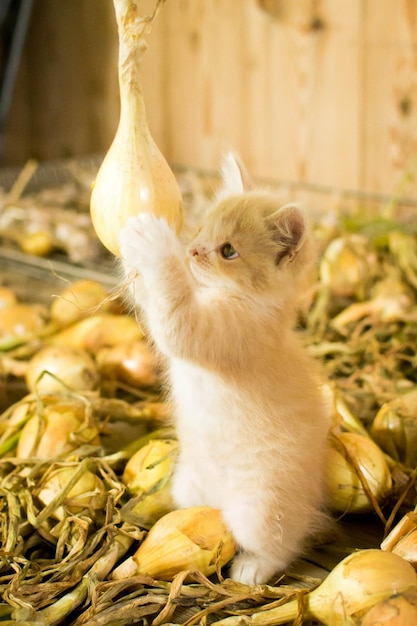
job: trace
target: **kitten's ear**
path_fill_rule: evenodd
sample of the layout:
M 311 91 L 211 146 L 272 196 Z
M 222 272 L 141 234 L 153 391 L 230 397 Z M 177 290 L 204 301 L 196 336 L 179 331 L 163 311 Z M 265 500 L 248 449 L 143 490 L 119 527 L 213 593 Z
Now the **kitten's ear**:
M 232 195 L 238 195 L 248 190 L 252 187 L 252 183 L 242 163 L 237 155 L 232 152 L 228 152 L 223 158 L 221 166 L 221 175 L 224 184 L 216 196 L 221 197 Z
M 301 249 L 305 240 L 307 231 L 307 225 L 304 217 L 300 209 L 295 205 L 285 205 L 272 215 L 269 221 L 269 226 L 271 230 L 273 239 L 278 246 L 278 251 L 276 257 L 276 262 L 277 266 L 285 257 L 290 262 L 294 261 L 298 253 Z

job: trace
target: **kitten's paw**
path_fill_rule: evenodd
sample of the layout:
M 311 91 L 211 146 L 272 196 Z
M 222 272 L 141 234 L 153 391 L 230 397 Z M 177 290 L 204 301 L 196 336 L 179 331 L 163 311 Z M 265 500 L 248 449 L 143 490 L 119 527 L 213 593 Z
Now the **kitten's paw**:
M 254 585 L 267 583 L 277 571 L 276 567 L 273 566 L 258 556 L 243 552 L 243 553 L 237 555 L 233 560 L 230 572 L 230 577 L 234 580 L 250 586 Z
M 164 256 L 168 256 L 179 253 L 180 249 L 179 243 L 175 234 L 163 218 L 158 218 L 149 213 L 140 213 L 139 215 L 129 218 L 119 234 L 121 256 L 125 263 L 129 266 L 141 272 L 148 267 L 152 267 Z

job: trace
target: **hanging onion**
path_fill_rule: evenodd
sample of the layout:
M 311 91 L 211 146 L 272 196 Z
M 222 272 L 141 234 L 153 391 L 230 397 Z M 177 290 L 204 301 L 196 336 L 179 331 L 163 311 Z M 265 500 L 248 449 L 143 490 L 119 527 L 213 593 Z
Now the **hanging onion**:
M 156 9 L 151 17 L 140 17 L 137 0 L 114 0 L 119 39 L 119 59 L 120 117 L 118 128 L 112 144 L 97 174 L 92 193 L 90 206 L 93 225 L 100 240 L 114 255 L 119 255 L 119 233 L 128 218 L 142 212 L 151 212 L 158 216 L 164 216 L 172 227 L 179 231 L 182 224 L 182 201 L 178 185 L 174 175 L 155 143 L 149 131 L 140 81 L 140 61 L 146 46 L 145 37 L 149 32 L 161 0 L 157 0 Z

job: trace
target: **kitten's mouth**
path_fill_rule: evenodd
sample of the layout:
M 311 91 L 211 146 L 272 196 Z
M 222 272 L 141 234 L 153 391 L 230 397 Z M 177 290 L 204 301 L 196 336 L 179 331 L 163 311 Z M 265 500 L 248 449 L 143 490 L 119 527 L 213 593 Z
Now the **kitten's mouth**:
M 191 272 L 196 280 L 205 284 L 206 281 L 204 279 L 206 275 L 206 268 L 208 265 L 207 261 L 202 261 L 200 257 L 198 261 L 194 256 L 189 259 L 189 264 Z

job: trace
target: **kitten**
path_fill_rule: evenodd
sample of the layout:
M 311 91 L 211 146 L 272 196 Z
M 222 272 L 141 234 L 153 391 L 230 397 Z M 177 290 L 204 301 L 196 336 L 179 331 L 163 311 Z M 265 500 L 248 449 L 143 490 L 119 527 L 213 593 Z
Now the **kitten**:
M 306 271 L 312 260 L 311 237 L 303 214 L 294 206 L 279 207 L 274 196 L 264 191 L 245 191 L 238 164 L 230 156 L 223 169 L 225 184 L 186 255 L 179 240 L 164 220 L 145 214 L 130 219 L 121 233 L 121 249 L 127 277 L 133 271 L 140 273 L 131 286 L 136 305 L 143 308 L 145 322 L 156 345 L 168 361 L 170 389 L 175 406 L 175 423 L 180 445 L 180 455 L 173 481 L 173 496 L 178 507 L 207 505 L 220 509 L 235 538 L 239 551 L 232 564 L 231 577 L 247 584 L 263 583 L 286 568 L 302 549 L 307 536 L 320 528 L 324 520 L 323 466 L 329 419 L 315 365 L 305 353 L 293 329 L 297 313 L 297 300 Z

